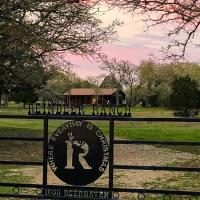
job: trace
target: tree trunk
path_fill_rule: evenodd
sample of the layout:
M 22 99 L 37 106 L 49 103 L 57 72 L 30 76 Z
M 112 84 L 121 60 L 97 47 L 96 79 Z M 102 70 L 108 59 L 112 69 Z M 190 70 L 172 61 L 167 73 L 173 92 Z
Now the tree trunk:
M 117 89 L 116 94 L 116 106 L 120 105 L 119 104 L 119 89 Z
M 134 101 L 133 100 L 133 88 L 131 84 L 130 91 L 130 99 L 131 97 L 130 101 L 130 105 L 133 106 Z

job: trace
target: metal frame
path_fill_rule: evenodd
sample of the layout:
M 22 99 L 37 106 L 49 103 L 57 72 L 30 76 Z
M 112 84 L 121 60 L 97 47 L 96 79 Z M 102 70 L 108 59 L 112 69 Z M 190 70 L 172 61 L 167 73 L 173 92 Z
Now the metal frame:
M 137 170 L 157 170 L 161 171 L 200 172 L 200 167 L 174 167 L 166 166 L 168 167 L 160 166 L 142 166 L 120 165 L 116 165 L 114 162 L 114 147 L 116 144 L 120 144 L 124 145 L 129 144 L 142 145 L 140 144 L 151 145 L 175 145 L 196 146 L 200 146 L 200 141 L 192 142 L 180 142 L 158 141 L 144 141 L 114 140 L 114 133 L 115 121 L 134 122 L 194 122 L 199 123 L 200 119 L 196 118 L 141 118 L 123 117 L 101 116 L 72 116 L 50 115 L 33 115 L 29 116 L 19 115 L 0 115 L 0 119 L 38 119 L 43 120 L 43 137 L 34 138 L 18 137 L 10 137 L 0 136 L 0 141 L 6 140 L 15 141 L 43 142 L 43 162 L 34 162 L 4 161 L 0 160 L 0 165 L 20 165 L 43 166 L 43 177 L 42 184 L 31 184 L 9 183 L 0 182 L 0 187 L 13 187 L 13 193 L 0 193 L 0 198 L 24 198 L 51 199 L 66 199 L 66 197 L 46 195 L 44 193 L 44 189 L 60 188 L 61 189 L 63 188 L 80 190 L 101 191 L 110 192 L 109 199 L 113 199 L 111 193 L 115 192 L 117 193 L 121 192 L 132 193 L 137 193 L 142 195 L 142 197 L 138 197 L 138 199 L 145 199 L 145 194 L 155 194 L 168 195 L 170 200 L 171 195 L 187 195 L 191 200 L 193 196 L 196 200 L 200 195 L 200 191 L 194 192 L 195 191 L 172 190 L 148 189 L 122 188 L 114 187 L 114 178 L 113 174 L 114 170 L 118 169 Z M 48 178 L 47 174 L 48 170 L 47 154 L 48 146 L 48 124 L 49 120 L 94 120 L 99 121 L 103 120 L 109 122 L 109 143 L 110 147 L 109 151 L 110 155 L 109 162 L 109 183 L 108 187 L 86 187 L 64 186 L 57 186 L 48 184 Z M 34 189 L 36 192 L 36 194 L 20 194 L 20 192 L 23 188 Z M 79 198 L 73 198 L 76 199 L 81 199 Z

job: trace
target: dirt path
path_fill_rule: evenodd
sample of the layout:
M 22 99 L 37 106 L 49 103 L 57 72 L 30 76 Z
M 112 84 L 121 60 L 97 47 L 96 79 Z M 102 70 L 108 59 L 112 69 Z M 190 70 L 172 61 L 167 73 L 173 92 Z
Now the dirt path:
M 181 163 L 193 159 L 200 159 L 200 156 L 188 153 L 180 152 L 172 150 L 165 148 L 158 148 L 154 146 L 148 145 L 115 145 L 115 158 L 114 160 L 115 164 L 138 165 L 136 166 L 142 165 L 140 166 L 147 165 L 154 165 L 161 166 L 174 163 Z M 172 172 L 150 171 L 145 171 L 123 170 L 117 170 L 114 172 L 115 178 L 114 183 L 116 186 L 131 187 L 139 188 L 144 187 L 145 183 L 154 181 L 156 179 L 165 179 L 165 177 L 169 178 L 171 176 L 177 175 L 177 172 Z M 27 175 L 34 176 L 34 183 L 41 183 L 42 177 L 41 169 L 34 167 L 25 169 L 20 172 Z M 107 186 L 108 184 L 108 170 L 92 185 Z M 49 168 L 48 184 L 59 184 L 63 185 L 63 182 L 58 179 Z M 178 165 L 173 165 L 176 166 Z

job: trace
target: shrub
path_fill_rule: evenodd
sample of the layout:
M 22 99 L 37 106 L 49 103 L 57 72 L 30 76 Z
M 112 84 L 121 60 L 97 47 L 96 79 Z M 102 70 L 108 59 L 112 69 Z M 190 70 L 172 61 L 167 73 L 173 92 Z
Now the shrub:
M 170 107 L 173 111 L 174 116 L 185 117 L 192 117 L 199 114 L 199 110 L 200 92 L 198 88 L 198 83 L 194 80 L 192 80 L 188 75 L 184 77 L 179 77 L 175 79 L 172 83 L 172 92 L 170 96 L 169 101 Z

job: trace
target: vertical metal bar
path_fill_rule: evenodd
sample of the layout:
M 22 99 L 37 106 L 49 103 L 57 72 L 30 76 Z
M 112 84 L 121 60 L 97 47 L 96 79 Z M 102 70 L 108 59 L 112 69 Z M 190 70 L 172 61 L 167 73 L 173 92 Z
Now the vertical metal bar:
M 110 144 L 109 153 L 109 190 L 112 191 L 113 189 L 113 171 L 114 155 L 114 121 L 112 120 L 110 121 L 109 132 L 109 146 Z M 109 198 L 112 198 L 112 193 L 110 193 L 109 196 Z
M 47 170 L 48 164 L 47 165 L 48 151 L 48 119 L 46 118 L 45 117 L 44 122 L 43 126 L 44 124 L 43 135 L 44 139 L 43 144 L 43 183 L 44 189 L 46 185 L 47 187 L 47 172 L 48 168 Z

